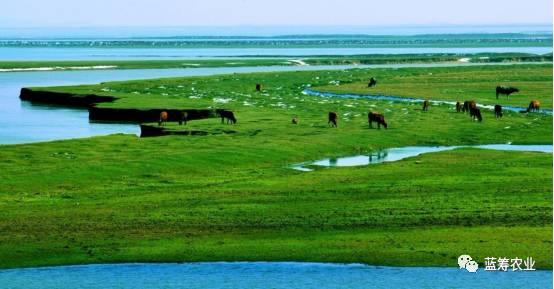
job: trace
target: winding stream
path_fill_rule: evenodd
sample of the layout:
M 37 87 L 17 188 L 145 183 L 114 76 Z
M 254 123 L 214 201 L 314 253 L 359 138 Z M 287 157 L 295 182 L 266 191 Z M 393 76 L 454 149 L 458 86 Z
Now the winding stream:
M 395 96 L 376 95 L 368 94 L 344 93 L 323 92 L 310 89 L 305 89 L 302 93 L 306 95 L 316 96 L 321 97 L 337 97 L 341 98 L 364 99 L 385 100 L 389 101 L 402 102 L 423 102 L 425 99 L 418 98 Z M 503 104 L 502 109 L 504 110 L 516 112 L 526 111 L 527 107 L 508 106 L 504 105 Z M 456 105 L 456 102 L 451 101 L 435 100 L 429 100 L 430 104 L 435 104 L 442 105 L 440 104 Z M 486 105 L 478 104 L 478 107 L 489 110 L 494 110 L 494 105 Z M 552 115 L 552 109 L 540 109 L 539 113 L 545 114 Z

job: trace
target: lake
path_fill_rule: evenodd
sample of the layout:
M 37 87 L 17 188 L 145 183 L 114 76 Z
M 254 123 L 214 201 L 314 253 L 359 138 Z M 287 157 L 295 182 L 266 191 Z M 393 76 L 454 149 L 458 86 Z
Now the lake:
M 82 48 L 46 47 L 31 48 L 9 47 L 0 47 L 0 61 L 17 60 L 21 61 L 40 60 L 147 60 L 206 58 L 247 56 L 270 56 L 274 55 L 287 56 L 339 55 L 380 54 L 411 54 L 434 53 L 465 53 L 504 52 L 514 52 L 540 54 L 552 53 L 552 47 L 499 47 L 459 48 L 189 48 L 185 49 L 173 48 Z
M 110 70 L 70 71 L 24 72 L 0 72 L 0 144 L 12 144 L 85 137 L 118 133 L 140 134 L 139 125 L 133 124 L 93 123 L 89 122 L 88 110 L 46 105 L 35 105 L 18 99 L 21 87 L 91 84 L 107 81 L 139 79 L 164 77 L 208 75 L 241 72 L 282 71 L 308 69 L 321 69 L 316 67 L 239 67 L 217 68 L 165 69 Z M 344 66 L 328 67 L 335 69 L 344 69 Z
M 489 272 L 479 269 L 475 274 L 454 267 L 448 268 L 422 267 L 386 267 L 357 264 L 306 263 L 286 262 L 206 262 L 208 263 L 160 264 L 125 264 L 68 266 L 22 269 L 0 270 L 0 284 L 2 288 L 8 289 L 113 288 L 154 289 L 182 288 L 193 289 L 270 288 L 274 289 L 289 288 L 315 289 L 354 288 L 396 289 L 409 288 L 512 288 L 541 289 L 552 288 L 552 271 Z

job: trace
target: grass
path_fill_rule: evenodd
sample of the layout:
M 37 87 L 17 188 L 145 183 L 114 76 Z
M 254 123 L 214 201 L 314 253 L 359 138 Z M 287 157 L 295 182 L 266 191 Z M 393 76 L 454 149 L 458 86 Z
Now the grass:
M 479 103 L 492 105 L 496 104 L 527 107 L 532 99 L 539 99 L 543 108 L 552 108 L 552 92 L 545 88 L 552 86 L 552 67 L 548 66 L 531 67 L 527 66 L 515 67 L 509 66 L 507 67 L 497 67 L 493 70 L 484 69 L 446 68 L 430 70 L 417 70 L 398 72 L 392 71 L 376 74 L 377 78 L 381 80 L 375 88 L 367 89 L 367 80 L 350 82 L 340 86 L 332 85 L 317 88 L 322 91 L 337 92 L 345 92 L 367 94 L 389 95 L 453 101 L 475 100 Z M 519 87 L 520 93 L 509 96 L 501 95 L 496 99 L 495 88 L 498 85 Z M 468 70 L 474 73 L 468 74 Z M 529 72 L 534 71 L 535 75 Z
M 345 56 L 336 55 L 320 56 L 287 56 L 245 57 L 206 59 L 172 60 L 112 60 L 48 61 L 0 61 L 0 69 L 7 70 L 49 68 L 53 70 L 74 70 L 104 66 L 110 67 L 110 69 L 156 69 L 179 68 L 222 67 L 267 66 L 292 66 L 300 64 L 299 59 L 309 65 L 366 65 L 416 63 L 443 63 L 458 62 L 460 58 L 465 58 L 474 63 L 526 62 L 552 62 L 552 54 L 540 55 L 521 53 L 479 53 L 477 54 L 414 54 L 392 55 L 367 55 Z
M 449 106 L 432 106 L 430 112 L 422 112 L 418 104 L 346 99 L 326 99 L 302 95 L 301 90 L 308 84 L 318 88 L 336 80 L 356 84 L 374 74 L 380 79 L 395 79 L 398 86 L 411 87 L 411 78 L 401 81 L 403 75 L 420 76 L 443 74 L 442 80 L 471 91 L 484 81 L 464 83 L 459 76 L 465 74 L 467 78 L 488 76 L 493 87 L 500 80 L 515 74 L 533 83 L 539 95 L 552 98 L 552 69 L 545 65 L 527 66 L 356 70 L 242 74 L 119 82 L 73 87 L 43 88 L 49 90 L 105 94 L 120 97 L 117 101 L 100 105 L 123 108 L 229 108 L 237 112 L 237 125 L 220 124 L 218 119 L 193 120 L 187 127 L 168 124 L 170 129 L 233 130 L 237 133 L 194 137 L 172 136 L 142 139 L 127 135 L 119 135 L 33 144 L 1 146 L 0 217 L 0 267 L 15 267 L 105 262 L 161 261 L 272 260 L 347 262 L 407 266 L 455 266 L 459 254 L 469 254 L 482 262 L 487 256 L 534 257 L 537 267 L 545 269 L 552 267 L 552 154 L 464 149 L 424 155 L 396 162 L 362 167 L 321 169 L 308 173 L 288 169 L 289 164 L 326 157 L 363 153 L 381 148 L 411 145 L 439 145 L 505 143 L 552 144 L 552 115 L 506 113 L 503 119 L 494 119 L 491 112 L 486 112 L 482 123 L 472 122 L 467 115 L 458 114 Z M 384 112 L 390 125 L 388 130 L 367 129 L 366 116 L 369 109 Z M 328 128 L 326 118 L 329 110 L 340 112 L 339 128 Z M 254 92 L 254 83 L 264 83 L 264 92 Z M 289 124 L 295 114 L 300 118 L 300 125 Z M 337 87 L 347 89 L 347 83 Z

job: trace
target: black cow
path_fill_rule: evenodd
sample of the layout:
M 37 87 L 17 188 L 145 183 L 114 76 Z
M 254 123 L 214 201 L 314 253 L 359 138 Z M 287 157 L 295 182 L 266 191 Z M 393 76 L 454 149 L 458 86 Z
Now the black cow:
M 480 122 L 482 121 L 482 116 L 480 111 L 481 110 L 475 107 L 470 107 L 470 118 L 471 116 L 473 120 L 477 120 L 476 119 Z
M 502 110 L 502 106 L 500 105 L 495 105 L 494 108 L 494 113 L 496 118 L 502 118 L 503 114 Z
M 377 83 L 376 79 L 373 77 L 371 77 L 368 83 L 368 87 L 375 87 Z
M 456 103 L 456 110 L 458 113 L 461 112 L 463 107 L 461 103 L 459 101 L 457 102 Z
M 425 100 L 423 103 L 423 111 L 427 111 L 429 110 L 429 106 L 430 104 L 428 100 Z
M 328 117 L 328 124 L 329 124 L 333 127 L 337 127 L 337 124 L 338 116 L 336 112 L 329 112 Z
M 188 112 L 186 111 L 182 111 L 180 116 L 179 123 L 178 121 L 179 125 L 181 125 L 184 123 L 186 125 L 187 125 L 188 117 Z
M 234 113 L 231 111 L 225 110 L 223 110 L 219 112 L 221 119 L 221 123 L 224 123 L 224 119 L 227 119 L 227 123 L 228 125 L 230 121 L 232 124 L 236 124 L 237 120 L 235 117 Z
M 515 88 L 516 87 L 511 87 L 497 86 L 496 89 L 496 97 L 498 100 L 499 95 L 502 94 L 507 96 L 508 98 L 511 94 L 519 92 L 519 89 Z

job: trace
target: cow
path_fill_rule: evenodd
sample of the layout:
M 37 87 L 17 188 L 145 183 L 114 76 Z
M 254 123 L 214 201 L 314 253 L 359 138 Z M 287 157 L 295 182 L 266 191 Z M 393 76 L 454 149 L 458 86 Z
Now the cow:
M 477 107 L 476 102 L 473 100 L 465 100 L 462 109 L 463 112 L 470 112 L 471 114 L 471 109 Z
M 375 87 L 377 83 L 376 79 L 373 77 L 371 77 L 368 83 L 368 88 L 373 87 Z
M 179 124 L 180 125 L 184 124 L 187 125 L 188 117 L 188 112 L 186 111 L 182 111 L 180 115 Z
M 230 121 L 232 124 L 236 124 L 237 123 L 237 119 L 235 117 L 234 113 L 231 111 L 225 110 L 221 110 L 223 111 L 219 111 L 219 112 L 221 119 L 221 123 L 223 124 L 225 119 L 227 119 L 227 123 L 228 125 Z
M 377 121 L 378 127 L 379 130 L 381 125 L 382 125 L 386 128 L 384 129 L 388 129 L 388 125 L 383 115 L 379 113 L 375 112 L 369 112 L 368 115 L 368 119 L 369 127 L 372 128 L 373 128 L 372 123 Z
M 458 100 L 456 103 L 456 110 L 458 113 L 462 111 L 463 106 L 462 105 Z
M 503 114 L 502 110 L 502 106 L 497 104 L 497 105 L 494 106 L 494 113 L 496 118 L 502 118 Z
M 257 85 L 256 83 L 256 91 L 260 92 L 261 90 L 262 92 L 262 85 L 258 83 Z
M 474 108 L 470 108 L 470 118 L 471 116 L 473 120 L 479 120 L 477 121 L 482 122 L 482 116 L 479 108 L 473 107 Z
M 167 121 L 168 117 L 168 113 L 166 111 L 162 111 L 160 114 L 159 120 L 158 122 L 158 126 L 160 126 L 165 125 L 165 124 Z
M 515 88 L 516 87 L 511 87 L 497 86 L 496 89 L 496 97 L 498 100 L 499 95 L 502 94 L 507 96 L 508 98 L 511 94 L 519 92 L 519 89 Z
M 529 105 L 529 106 L 527 110 L 529 112 L 535 112 L 533 111 L 539 112 L 540 110 L 540 102 L 537 100 L 532 100 Z
M 423 103 L 423 111 L 428 111 L 429 109 L 429 102 L 428 100 L 424 100 Z
M 296 124 L 295 125 L 299 123 L 298 116 L 297 118 L 296 116 L 292 118 L 292 124 Z
M 337 122 L 338 118 L 338 114 L 335 112 L 329 112 L 328 115 L 328 125 L 331 125 L 331 127 L 338 127 Z

